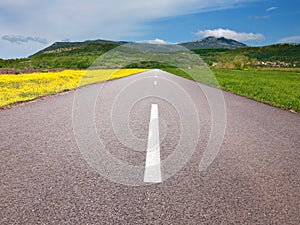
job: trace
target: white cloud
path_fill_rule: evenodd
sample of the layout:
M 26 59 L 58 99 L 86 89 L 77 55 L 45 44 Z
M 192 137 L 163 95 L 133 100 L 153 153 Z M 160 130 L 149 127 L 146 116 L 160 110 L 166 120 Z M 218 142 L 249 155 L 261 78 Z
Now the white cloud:
M 28 36 L 16 35 L 4 35 L 3 37 L 2 35 L 2 40 L 9 41 L 9 42 L 19 44 L 26 43 L 30 41 L 35 42 L 42 44 L 47 44 L 47 40 L 45 38 L 37 37 Z
M 161 39 L 155 38 L 157 39 L 144 41 L 141 43 L 155 44 L 159 44 L 164 45 L 169 44 L 171 44 Z
M 265 10 L 268 12 L 273 11 L 278 9 L 278 7 L 270 7 Z
M 138 38 L 142 37 L 148 29 L 144 23 L 154 20 L 193 13 L 218 10 L 238 7 L 246 3 L 263 0 L 213 0 L 209 1 L 205 0 L 154 0 L 148 1 L 142 0 L 112 0 L 108 1 L 104 0 L 87 0 L 83 1 L 61 0 L 54 0 L 50 1 L 44 0 L 0 0 L 0 19 L 1 35 L 8 34 L 20 34 L 24 36 L 38 37 L 43 36 L 50 42 L 62 40 L 67 37 L 74 41 L 79 40 L 103 38 L 117 40 Z M 0 57 L 5 57 L 6 53 L 1 50 Z M 17 51 L 17 49 L 11 49 L 11 51 Z
M 279 43 L 300 43 L 300 36 L 293 36 L 289 37 L 286 37 L 279 40 Z
M 263 40 L 264 38 L 265 37 L 261 34 L 247 33 L 239 33 L 235 31 L 232 30 L 219 28 L 220 29 L 208 30 L 201 30 L 196 33 L 196 35 L 207 37 L 211 36 L 216 37 L 224 37 L 230 39 L 232 39 L 238 41 L 248 41 L 253 40 L 251 41 L 258 40 Z

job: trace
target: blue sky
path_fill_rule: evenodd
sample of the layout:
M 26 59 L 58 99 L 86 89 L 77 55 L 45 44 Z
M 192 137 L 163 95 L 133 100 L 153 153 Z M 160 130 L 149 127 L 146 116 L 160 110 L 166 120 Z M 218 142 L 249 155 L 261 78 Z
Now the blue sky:
M 223 36 L 237 40 L 253 46 L 273 44 L 283 42 L 300 42 L 300 0 L 213 0 L 153 0 L 149 1 L 137 0 L 112 0 L 108 1 L 100 0 L 87 0 L 83 1 L 69 0 L 0 0 L 0 58 L 13 58 L 26 57 L 56 41 L 68 40 L 73 41 L 81 41 L 89 39 L 103 39 L 137 41 L 148 41 L 156 43 L 175 43 L 200 39 L 207 36 Z

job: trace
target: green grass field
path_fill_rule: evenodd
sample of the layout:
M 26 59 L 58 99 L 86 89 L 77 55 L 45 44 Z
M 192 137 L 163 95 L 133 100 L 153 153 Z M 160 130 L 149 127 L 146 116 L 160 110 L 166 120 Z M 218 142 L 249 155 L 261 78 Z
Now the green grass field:
M 218 70 L 214 69 L 212 71 L 218 83 L 209 77 L 206 72 L 202 75 L 194 76 L 192 77 L 199 82 L 211 85 L 212 86 L 219 86 L 222 90 L 230 91 L 239 95 L 243 96 L 285 109 L 300 112 L 300 70 L 288 71 L 278 70 L 226 70 L 222 69 Z M 178 69 L 169 68 L 164 70 L 178 75 L 187 78 L 191 79 L 186 73 Z

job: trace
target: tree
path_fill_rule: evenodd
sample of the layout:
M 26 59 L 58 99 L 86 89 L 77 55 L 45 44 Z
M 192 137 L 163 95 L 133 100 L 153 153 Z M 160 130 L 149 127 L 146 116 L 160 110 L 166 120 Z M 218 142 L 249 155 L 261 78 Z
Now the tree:
M 239 55 L 235 56 L 235 57 L 233 62 L 235 67 L 235 68 L 240 70 L 245 68 L 246 67 L 250 66 L 251 63 L 249 57 L 242 55 Z

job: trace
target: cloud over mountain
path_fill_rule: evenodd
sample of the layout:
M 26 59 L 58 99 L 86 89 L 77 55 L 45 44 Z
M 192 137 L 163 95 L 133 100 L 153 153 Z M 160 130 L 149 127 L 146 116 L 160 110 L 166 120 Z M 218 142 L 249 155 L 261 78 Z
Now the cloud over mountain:
M 143 41 L 143 43 L 154 44 L 163 44 L 161 45 L 171 44 L 169 43 L 168 42 L 161 39 L 155 38 L 157 39 L 151 40 Z
M 242 32 L 242 33 L 237 32 L 232 30 L 219 28 L 220 29 L 208 30 L 200 30 L 195 34 L 197 35 L 205 37 L 213 36 L 214 37 L 224 37 L 230 39 L 232 39 L 238 41 L 252 41 L 263 40 L 264 38 L 265 37 L 261 34 L 249 33 Z

